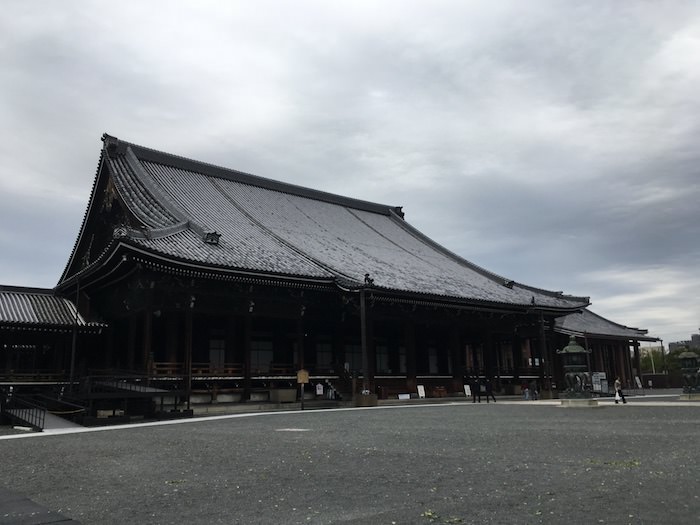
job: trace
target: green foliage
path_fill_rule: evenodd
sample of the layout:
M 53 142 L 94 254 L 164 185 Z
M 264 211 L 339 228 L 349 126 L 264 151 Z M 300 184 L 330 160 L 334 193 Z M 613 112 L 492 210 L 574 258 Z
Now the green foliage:
M 660 349 L 650 349 L 645 352 L 641 359 L 641 367 L 643 373 L 652 373 L 654 369 L 658 373 L 663 373 L 666 371 L 676 371 L 681 369 L 678 357 L 679 354 L 688 350 L 687 348 L 682 347 L 663 354 Z
M 661 373 L 663 369 L 662 366 L 663 361 L 662 354 L 660 349 L 649 349 L 644 352 L 641 358 L 641 368 L 643 373 L 653 373 L 654 371 L 657 373 Z
M 681 369 L 680 362 L 678 356 L 689 349 L 684 347 L 682 348 L 676 349 L 670 352 L 665 356 L 666 362 L 666 369 L 670 371 L 676 371 Z

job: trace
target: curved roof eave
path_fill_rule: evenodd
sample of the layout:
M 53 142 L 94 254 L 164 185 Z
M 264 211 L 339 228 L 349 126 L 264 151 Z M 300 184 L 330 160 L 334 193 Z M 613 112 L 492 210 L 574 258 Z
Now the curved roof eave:
M 558 333 L 593 339 L 629 340 L 645 341 L 652 342 L 660 341 L 658 337 L 653 337 L 641 334 L 630 334 L 626 336 L 622 335 L 590 332 L 559 328 L 555 328 L 554 331 Z
M 567 300 L 578 303 L 573 309 L 575 310 L 590 304 L 590 297 L 584 296 L 576 296 L 566 295 L 562 292 L 552 291 L 526 285 L 504 277 L 488 270 L 464 258 L 435 241 L 418 230 L 400 217 L 392 215 L 392 219 L 404 229 L 427 244 L 466 267 L 501 285 L 511 288 L 515 287 L 535 293 L 555 298 Z
M 83 216 L 79 233 L 75 241 L 68 260 L 60 277 L 56 286 L 58 287 L 68 276 L 67 275 L 74 262 L 75 257 L 83 237 L 88 219 L 92 211 L 96 201 L 96 191 L 99 184 L 101 182 L 104 163 L 104 147 L 100 153 L 100 157 L 98 162 L 89 201 Z

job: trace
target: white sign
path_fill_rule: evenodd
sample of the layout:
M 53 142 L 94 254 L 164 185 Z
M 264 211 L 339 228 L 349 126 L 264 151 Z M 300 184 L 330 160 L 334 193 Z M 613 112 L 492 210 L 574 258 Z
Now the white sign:
M 324 389 L 323 384 L 319 383 L 317 384 L 316 385 L 316 395 L 322 396 L 323 394 Z
M 421 398 L 421 399 L 426 397 L 425 393 L 425 389 L 423 385 L 417 385 L 417 390 L 419 398 Z
M 465 384 L 467 385 L 464 385 L 464 390 L 466 397 L 470 397 L 472 396 L 471 392 L 471 388 L 469 384 Z
M 638 389 L 640 389 L 642 388 L 642 384 L 640 378 L 637 376 L 635 376 L 635 382 L 637 386 Z
M 591 379 L 594 392 L 598 392 L 607 393 L 607 389 L 606 372 L 592 372 L 591 375 Z

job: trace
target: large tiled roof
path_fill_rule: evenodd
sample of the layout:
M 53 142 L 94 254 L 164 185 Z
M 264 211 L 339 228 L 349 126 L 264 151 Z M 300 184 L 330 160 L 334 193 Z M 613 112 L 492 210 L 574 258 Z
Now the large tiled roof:
M 75 306 L 69 299 L 53 295 L 53 290 L 46 289 L 0 286 L 0 325 L 27 326 L 37 325 L 59 327 L 71 327 L 75 325 L 82 327 L 99 325 L 94 323 L 87 323 L 83 317 L 76 312 Z
M 594 313 L 587 308 L 579 312 L 573 313 L 560 317 L 555 320 L 554 330 L 558 332 L 573 335 L 589 337 L 624 339 L 648 341 L 657 341 L 658 339 L 647 335 L 647 330 L 629 327 L 615 323 Z
M 565 309 L 581 308 L 588 303 L 588 298 L 572 297 L 519 284 L 489 272 L 457 256 L 423 235 L 404 220 L 401 208 L 348 198 L 259 177 L 163 153 L 105 136 L 104 159 L 117 191 L 126 207 L 141 224 L 140 230 L 121 231 L 122 240 L 145 250 L 181 261 L 189 261 L 224 269 L 236 269 L 333 281 L 348 287 L 362 286 L 366 274 L 370 274 L 375 289 L 464 301 L 474 301 Z M 220 235 L 217 244 L 203 241 L 209 231 Z

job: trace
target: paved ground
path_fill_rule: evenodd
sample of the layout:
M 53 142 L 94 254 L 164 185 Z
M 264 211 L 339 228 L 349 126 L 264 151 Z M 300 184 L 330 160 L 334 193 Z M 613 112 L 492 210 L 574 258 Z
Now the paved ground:
M 609 403 L 595 409 L 564 409 L 546 402 L 461 403 L 354 410 L 269 413 L 77 433 L 33 434 L 27 437 L 0 437 L 0 488 L 10 489 L 63 516 L 87 524 L 306 523 L 381 524 L 500 523 L 504 524 L 573 523 L 700 523 L 700 493 L 698 483 L 700 405 L 668 403 L 669 399 L 649 397 L 618 406 Z

